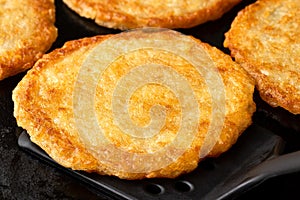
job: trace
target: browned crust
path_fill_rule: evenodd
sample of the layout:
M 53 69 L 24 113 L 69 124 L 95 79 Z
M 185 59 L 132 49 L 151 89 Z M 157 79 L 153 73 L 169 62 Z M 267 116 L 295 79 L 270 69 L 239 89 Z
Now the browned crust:
M 53 0 L 37 0 L 35 1 L 25 0 L 21 3 L 18 1 L 7 1 L 0 7 L 1 15 L 0 45 L 2 49 L 0 52 L 0 80 L 24 71 L 32 67 L 35 61 L 41 57 L 51 46 L 55 40 L 57 35 L 57 31 L 54 25 L 55 19 L 55 9 Z M 9 4 L 8 8 L 5 7 Z
M 68 115 L 71 111 L 72 107 L 71 103 L 65 103 L 71 99 L 66 98 L 66 94 L 72 92 L 75 79 L 82 63 L 89 51 L 103 40 L 108 39 L 110 35 L 106 36 L 99 36 L 67 42 L 63 47 L 43 56 L 27 74 L 13 92 L 13 99 L 15 104 L 14 111 L 14 115 L 17 119 L 18 125 L 26 129 L 30 135 L 32 140 L 40 146 L 55 160 L 64 166 L 77 170 L 84 170 L 101 174 L 112 175 L 127 179 L 136 179 L 162 177 L 173 178 L 193 170 L 197 167 L 199 160 L 199 146 L 203 143 L 200 132 L 206 131 L 209 124 L 209 116 L 204 117 L 203 121 L 199 127 L 199 134 L 193 143 L 192 147 L 187 151 L 172 164 L 157 171 L 146 173 L 129 173 L 115 170 L 114 167 L 104 165 L 89 153 L 84 144 L 81 142 L 73 131 L 72 124 L 72 114 Z M 218 68 L 222 76 L 226 91 L 226 116 L 224 125 L 220 139 L 212 151 L 210 152 L 209 156 L 217 156 L 230 148 L 236 141 L 238 137 L 251 123 L 251 118 L 252 114 L 255 110 L 255 105 L 252 98 L 254 87 L 254 82 L 241 67 L 232 61 L 230 57 L 224 54 L 220 51 L 198 41 L 201 45 L 209 54 Z M 42 85 L 46 83 L 45 76 L 49 79 L 53 78 L 48 73 L 55 73 L 55 78 L 59 79 L 62 85 Z M 62 127 L 56 125 L 53 118 L 62 115 L 68 118 L 60 117 L 66 122 L 66 126 Z M 35 95 L 39 91 L 46 91 L 45 96 Z M 208 102 L 203 102 L 203 108 Z
M 56 49 L 49 54 L 45 54 L 42 59 L 38 60 L 34 67 L 34 70 L 29 70 L 27 75 L 24 77 L 32 77 L 19 83 L 19 89 L 14 90 L 14 93 L 20 93 L 13 97 L 16 103 L 15 106 L 14 111 L 18 121 L 22 121 L 29 132 L 31 139 L 42 147 L 51 156 L 59 163 L 64 163 L 64 166 L 71 167 L 75 169 L 80 168 L 81 170 L 94 171 L 97 167 L 97 162 L 87 151 L 81 143 L 77 143 L 79 142 L 67 132 L 62 133 L 63 129 L 54 127 L 52 120 L 49 115 L 41 110 L 40 106 L 34 106 L 39 104 L 38 96 L 32 95 L 32 91 L 39 90 L 39 86 L 38 79 L 33 77 L 38 77 L 41 71 L 42 71 L 50 65 L 64 59 L 64 57 L 72 55 L 73 52 L 80 50 L 87 51 L 95 44 L 110 36 L 98 36 L 100 37 L 86 38 L 70 42 L 66 42 L 62 48 Z M 60 97 L 62 94 L 55 93 L 54 96 Z M 49 103 L 55 101 L 55 99 L 48 99 Z M 22 102 L 28 102 L 22 106 Z M 26 117 L 23 120 L 22 117 Z
M 300 114 L 300 74 L 298 70 L 300 65 L 298 48 L 293 47 L 299 44 L 299 25 L 299 17 L 300 6 L 294 1 L 271 0 L 267 1 L 258 1 L 238 13 L 238 15 L 231 25 L 231 29 L 225 34 L 226 38 L 224 42 L 224 46 L 229 48 L 233 57 L 243 67 L 255 78 L 257 87 L 262 98 L 273 107 L 279 106 L 294 114 Z
M 203 5 L 194 8 L 194 11 L 189 11 L 182 7 L 180 14 L 169 14 L 175 8 L 159 8 L 156 10 L 147 12 L 147 17 L 139 16 L 146 10 L 141 2 L 135 1 L 130 2 L 123 6 L 130 7 L 134 10 L 138 8 L 142 10 L 140 13 L 133 14 L 124 11 L 118 8 L 124 2 L 115 0 L 108 3 L 104 1 L 74 0 L 63 0 L 67 5 L 81 16 L 95 20 L 96 23 L 102 26 L 124 30 L 129 29 L 147 27 L 178 28 L 189 28 L 219 18 L 242 0 L 218 0 L 210 1 L 204 0 L 203 3 L 207 3 L 209 5 Z M 156 16 L 156 13 L 166 13 L 161 16 Z M 195 1 L 196 3 L 200 1 Z

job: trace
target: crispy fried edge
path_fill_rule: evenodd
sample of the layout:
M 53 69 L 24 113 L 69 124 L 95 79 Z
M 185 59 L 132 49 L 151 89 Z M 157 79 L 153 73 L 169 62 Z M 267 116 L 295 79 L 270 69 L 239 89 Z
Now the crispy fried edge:
M 40 0 L 32 2 L 33 9 L 40 12 L 39 18 L 41 22 L 35 29 L 39 29 L 38 33 L 40 33 L 40 37 L 28 38 L 27 42 L 20 48 L 8 52 L 8 56 L 3 58 L 3 62 L 0 63 L 0 81 L 6 78 L 17 74 L 23 72 L 32 67 L 35 62 L 48 50 L 49 50 L 52 44 L 55 40 L 57 36 L 57 30 L 54 25 L 55 21 L 55 6 L 53 0 Z
M 98 24 L 105 27 L 119 29 L 123 30 L 136 28 L 149 27 L 176 28 L 190 28 L 203 23 L 220 18 L 224 14 L 241 1 L 242 0 L 219 0 L 212 6 L 208 8 L 204 8 L 194 12 L 190 13 L 186 13 L 182 15 L 178 16 L 170 16 L 162 18 L 156 17 L 142 18 L 138 18 L 134 16 L 124 13 L 120 12 L 112 11 L 108 8 L 113 5 L 111 5 L 92 3 L 88 1 L 84 0 L 63 0 L 66 5 L 83 17 L 89 18 L 94 20 Z
M 232 23 L 229 31 L 225 34 L 224 47 L 229 48 L 232 57 L 234 57 L 236 62 L 240 64 L 256 81 L 256 86 L 259 92 L 261 98 L 266 102 L 273 107 L 277 107 L 279 106 L 294 114 L 300 114 L 300 99 L 292 97 L 294 95 L 287 95 L 290 94 L 294 94 L 295 90 L 290 87 L 286 87 L 286 90 L 282 90 L 278 88 L 274 82 L 269 80 L 266 75 L 263 74 L 257 70 L 261 64 L 260 62 L 253 62 L 247 58 L 247 53 L 245 50 L 239 49 L 236 44 L 235 35 L 240 35 L 239 29 L 235 28 L 243 23 L 243 15 L 247 15 L 253 11 L 254 12 L 266 6 L 268 2 L 259 0 L 254 3 L 249 5 L 238 13 L 238 14 Z M 278 0 L 273 0 L 274 2 L 278 2 Z

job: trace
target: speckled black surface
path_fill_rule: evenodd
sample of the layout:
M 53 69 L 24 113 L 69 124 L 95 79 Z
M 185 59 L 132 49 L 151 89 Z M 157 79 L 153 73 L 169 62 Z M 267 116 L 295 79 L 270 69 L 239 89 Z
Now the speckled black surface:
M 0 199 L 9 200 L 19 199 L 30 200 L 59 199 L 107 199 L 107 197 L 96 192 L 77 180 L 57 169 L 23 151 L 17 144 L 19 133 L 13 114 L 13 103 L 11 99 L 11 93 L 13 89 L 21 79 L 24 74 L 20 74 L 0 82 Z M 284 153 L 295 151 L 300 149 L 300 129 L 299 116 L 293 116 L 281 109 L 272 109 L 258 98 L 256 99 L 258 110 L 254 117 L 254 122 L 263 126 L 271 130 L 276 134 L 281 136 L 287 143 Z M 269 179 L 257 187 L 239 197 L 238 199 L 252 199 L 256 198 L 277 199 L 299 199 L 300 191 L 300 172 L 289 174 Z M 57 19 L 56 24 L 59 31 L 59 36 L 52 48 L 60 47 L 65 41 L 98 34 L 115 33 L 118 31 L 95 27 L 91 22 L 87 21 L 83 23 L 75 16 L 70 15 L 60 1 L 56 1 L 57 11 Z M 230 13 L 225 15 L 223 19 L 187 30 L 182 30 L 183 33 L 192 34 L 206 42 L 216 46 L 226 52 L 227 50 L 222 48 L 223 33 L 228 29 L 229 23 L 224 26 L 224 21 L 231 21 L 238 10 L 254 0 L 245 0 L 242 4 L 237 7 Z

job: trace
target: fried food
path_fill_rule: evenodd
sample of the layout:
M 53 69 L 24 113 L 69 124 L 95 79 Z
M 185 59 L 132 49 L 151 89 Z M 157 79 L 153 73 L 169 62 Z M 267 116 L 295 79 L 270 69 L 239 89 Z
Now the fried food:
M 236 141 L 239 136 L 251 123 L 251 117 L 256 108 L 253 100 L 254 82 L 242 67 L 231 60 L 230 56 L 226 55 L 219 50 L 192 37 L 182 35 L 174 31 L 151 31 L 140 30 L 129 33 L 91 37 L 67 42 L 63 47 L 43 56 L 25 76 L 13 92 L 14 112 L 18 125 L 27 130 L 32 141 L 46 151 L 55 161 L 68 168 L 116 176 L 126 179 L 136 179 L 162 177 L 173 178 L 193 170 L 197 167 L 199 161 L 208 156 L 215 157 L 229 149 Z M 186 55 L 192 55 L 191 62 L 188 61 Z M 205 70 L 199 73 L 197 66 Z M 172 51 L 174 43 L 178 50 Z M 158 49 L 154 45 L 161 45 Z
M 42 56 L 51 46 L 55 40 L 57 35 L 57 31 L 54 25 L 55 17 L 55 9 L 53 0 L 33 0 L 35 1 L 27 0 L 20 1 L 14 0 L 0 0 L 0 80 L 24 71 L 33 66 L 34 62 Z
M 232 23 L 231 28 L 226 34 L 224 46 L 229 48 L 232 55 L 239 64 L 248 71 L 248 72 L 256 81 L 257 88 L 262 99 L 274 107 L 281 107 L 294 114 L 300 114 L 300 73 L 299 69 L 300 65 L 300 36 L 300 5 L 298 1 L 288 0 L 270 0 L 266 1 L 258 1 L 241 11 Z
M 166 1 L 154 0 L 149 1 L 135 0 L 118 1 L 116 0 L 111 1 L 103 0 L 62 0 L 66 5 L 83 17 L 95 20 L 97 24 L 110 28 L 121 29 L 121 30 L 146 27 L 182 28 L 189 28 L 203 23 L 220 18 L 224 13 L 231 9 L 234 5 L 238 4 L 241 0 L 194 0 L 190 1 L 182 0 L 170 0 Z

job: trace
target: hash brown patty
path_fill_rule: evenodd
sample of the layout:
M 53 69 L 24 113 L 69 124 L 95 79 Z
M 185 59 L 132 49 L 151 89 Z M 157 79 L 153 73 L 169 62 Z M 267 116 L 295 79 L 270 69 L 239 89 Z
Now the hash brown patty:
M 94 20 L 98 24 L 105 27 L 119 29 L 123 30 L 136 28 L 149 27 L 176 28 L 189 28 L 203 23 L 209 21 L 214 20 L 219 18 L 242 0 L 194 0 L 190 1 L 184 0 L 168 0 L 164 1 L 158 0 L 149 0 L 145 1 L 141 0 L 128 0 L 124 1 L 112 0 L 62 0 L 65 4 L 81 16 L 87 18 Z
M 224 46 L 229 48 L 233 57 L 256 81 L 256 86 L 262 99 L 274 107 L 281 107 L 294 114 L 300 114 L 300 23 L 300 6 L 299 1 L 289 0 L 260 0 L 242 10 L 234 20 L 229 31 L 225 34 L 226 38 L 224 44 Z
M 222 100 L 217 100 L 217 105 L 213 105 L 210 94 L 203 79 L 190 63 L 178 56 L 158 49 L 140 49 L 118 57 L 103 73 L 97 84 L 95 95 L 95 105 L 88 100 L 78 103 L 74 97 L 75 84 L 81 71 L 82 64 L 86 62 L 87 57 L 100 45 L 112 39 L 114 35 L 106 35 L 76 40 L 67 42 L 63 47 L 43 56 L 25 76 L 18 85 L 13 92 L 14 112 L 18 125 L 26 129 L 32 141 L 37 144 L 49 154 L 58 163 L 69 168 L 102 174 L 117 176 L 126 179 L 154 178 L 158 177 L 173 178 L 193 170 L 197 167 L 200 160 L 199 152 L 204 143 L 205 137 L 214 115 L 212 107 L 215 106 L 218 110 Z M 179 121 L 183 121 L 184 109 L 181 105 L 180 95 L 161 84 L 150 83 L 137 88 L 129 98 L 127 111 L 135 125 L 142 127 L 149 123 L 153 114 L 152 106 L 157 105 L 165 107 L 165 121 L 158 134 L 146 138 L 132 137 L 116 125 L 112 105 L 112 100 L 115 96 L 115 87 L 129 74 L 136 69 L 133 65 L 143 66 L 150 61 L 165 66 L 169 69 L 173 69 L 187 80 L 193 91 L 198 106 L 201 111 L 199 116 L 188 116 L 197 108 L 193 107 L 187 112 L 188 118 L 188 128 L 193 125 L 189 122 L 195 120 L 198 125 L 193 133 L 193 137 L 180 140 L 179 145 L 171 149 L 169 153 L 154 158 L 155 163 L 175 152 L 188 140 L 192 141 L 189 147 L 176 159 L 168 165 L 152 171 L 140 172 L 130 172 L 125 167 L 134 165 L 131 160 L 116 153 L 111 157 L 112 146 L 97 144 L 97 136 L 92 135 L 93 130 L 89 129 L 90 124 L 77 126 L 76 116 L 74 112 L 75 106 L 87 106 L 92 103 L 98 123 L 104 131 L 105 137 L 116 147 L 133 154 L 142 154 L 151 155 L 176 140 L 176 134 L 184 125 Z M 244 69 L 231 60 L 230 56 L 226 55 L 219 50 L 192 37 L 190 37 L 209 57 L 208 62 L 212 61 L 220 75 L 225 88 L 217 88 L 224 91 L 225 96 L 224 103 L 224 120 L 221 125 L 221 131 L 214 146 L 205 156 L 215 157 L 226 151 L 236 142 L 238 137 L 251 123 L 251 117 L 256 108 L 253 100 L 254 82 Z M 146 72 L 137 78 L 142 82 L 150 73 L 155 77 L 158 72 L 152 65 L 146 65 Z M 99 48 L 95 57 L 104 58 L 109 57 L 115 48 L 105 51 Z M 167 41 L 173 36 L 173 31 L 164 31 L 160 33 L 154 32 Z M 80 120 L 89 121 L 88 108 L 77 115 Z M 140 33 L 121 41 L 126 43 L 134 39 L 145 41 Z M 86 138 L 80 136 L 78 128 L 85 126 L 83 131 L 88 130 Z M 93 90 L 90 83 L 92 80 L 88 79 L 83 83 L 87 85 L 86 90 Z M 107 154 L 109 155 L 106 162 L 98 157 Z M 121 87 L 121 91 L 126 96 L 128 87 Z M 144 161 L 141 165 L 146 167 L 150 161 Z M 109 159 L 117 158 L 116 163 L 111 163 Z M 182 96 L 190 101 L 190 94 Z M 91 66 L 96 66 L 97 63 L 87 63 Z M 121 113 L 121 109 L 117 109 L 117 115 Z M 191 50 L 184 47 L 188 52 Z M 167 77 L 167 81 L 172 81 Z
M 0 0 L 0 80 L 24 71 L 32 67 L 35 61 L 41 57 L 51 46 L 57 36 L 57 31 L 54 25 L 55 19 L 55 9 L 53 0 L 24 0 L 20 1 L 16 0 Z

